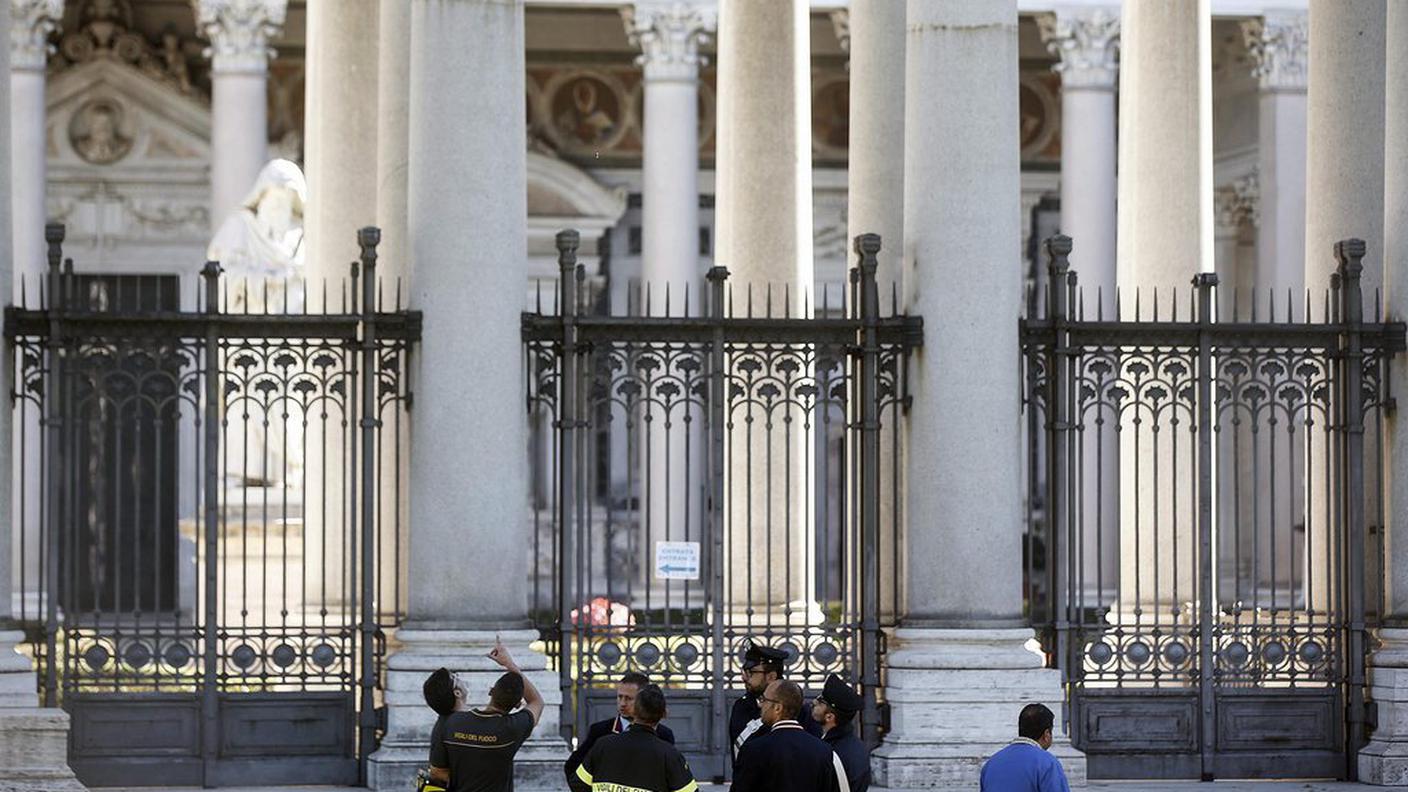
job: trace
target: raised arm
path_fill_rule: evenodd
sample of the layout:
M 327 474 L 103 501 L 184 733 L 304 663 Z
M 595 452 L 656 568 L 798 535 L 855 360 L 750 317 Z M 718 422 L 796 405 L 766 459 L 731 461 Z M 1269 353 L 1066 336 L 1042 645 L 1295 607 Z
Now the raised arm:
M 541 695 L 529 677 L 523 673 L 501 642 L 497 641 L 495 647 L 488 656 L 506 670 L 520 674 L 524 683 L 524 707 L 531 715 L 535 726 L 540 720 L 544 705 L 544 701 Z

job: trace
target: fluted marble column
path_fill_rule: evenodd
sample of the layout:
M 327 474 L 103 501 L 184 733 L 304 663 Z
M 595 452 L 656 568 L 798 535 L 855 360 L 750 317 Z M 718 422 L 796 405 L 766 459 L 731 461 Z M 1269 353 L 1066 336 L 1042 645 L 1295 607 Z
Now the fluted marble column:
M 250 189 L 268 159 L 267 100 L 268 62 L 275 55 L 268 42 L 278 35 L 285 19 L 287 0 L 194 0 L 199 32 L 212 43 L 208 51 L 212 60 L 211 141 L 211 228 L 217 230 Z
M 1387 627 L 1378 631 L 1379 645 L 1370 657 L 1369 696 L 1378 706 L 1379 721 L 1369 744 L 1359 753 L 1359 780 L 1378 785 L 1408 786 L 1408 628 L 1408 524 L 1408 415 L 1401 408 L 1388 417 L 1389 442 L 1383 479 L 1387 484 L 1387 535 L 1385 545 L 1384 586 Z M 1385 310 L 1390 322 L 1408 319 L 1408 0 L 1388 0 L 1386 11 L 1386 69 L 1384 262 Z M 1408 366 L 1390 366 L 1392 393 L 1408 393 Z
M 409 548 L 409 619 L 396 635 L 401 647 L 388 659 L 388 732 L 367 771 L 371 788 L 405 790 L 417 766 L 423 766 L 434 715 L 424 705 L 420 689 L 428 672 L 443 665 L 468 676 L 476 695 L 492 686 L 497 668 L 484 656 L 499 634 L 549 702 L 542 719 L 515 762 L 518 789 L 560 789 L 566 748 L 558 736 L 560 689 L 544 658 L 527 647 L 538 635 L 528 627 L 529 520 L 520 318 L 527 272 L 524 0 L 411 0 L 408 240 L 414 275 L 410 306 L 423 312 L 424 338 L 417 356 L 417 402 L 412 417 Z
M 910 0 L 907 7 L 905 127 L 912 132 L 905 140 L 905 267 L 915 278 L 909 309 L 925 318 L 925 344 L 911 363 L 912 406 L 909 419 L 905 598 L 908 612 L 887 653 L 887 696 L 892 706 L 892 728 L 871 758 L 877 787 L 976 789 L 981 762 L 1013 738 L 1013 716 L 1025 702 L 1041 701 L 1058 708 L 1062 697 L 1059 671 L 1044 668 L 1041 656 L 1023 647 L 1033 634 L 1023 615 L 1020 556 L 1022 535 L 1017 317 L 1021 307 L 1018 85 L 1018 17 L 1016 0 Z M 1056 746 L 1074 783 L 1084 781 L 1084 760 L 1063 744 Z M 943 558 L 943 574 L 927 574 L 925 564 Z
M 699 315 L 704 282 L 699 251 L 699 159 L 698 76 L 703 61 L 699 46 L 716 25 L 715 12 L 673 0 L 644 0 L 621 10 L 629 39 L 642 50 L 637 62 L 643 67 L 644 95 L 642 189 L 643 248 L 641 277 L 654 313 L 680 316 L 687 302 L 690 312 Z M 702 438 L 703 410 L 683 394 L 667 403 L 652 398 L 639 415 L 643 520 L 642 569 L 649 573 L 654 541 L 700 541 L 702 536 L 700 497 L 704 456 Z
M 1062 120 L 1061 153 L 1061 232 L 1074 240 L 1071 263 L 1083 292 L 1081 303 L 1088 316 L 1113 316 L 1116 276 L 1116 85 L 1118 77 L 1119 9 L 1113 6 L 1063 9 L 1037 18 L 1047 48 L 1061 59 L 1053 68 L 1061 75 Z M 1118 531 L 1108 529 L 1119 513 L 1119 444 L 1112 415 L 1088 414 L 1082 417 L 1083 468 L 1080 478 L 1084 505 L 1080 527 L 1083 579 L 1078 582 L 1080 594 L 1089 605 L 1105 604 L 1118 579 Z M 1064 558 L 1067 537 L 1057 535 L 1058 558 Z

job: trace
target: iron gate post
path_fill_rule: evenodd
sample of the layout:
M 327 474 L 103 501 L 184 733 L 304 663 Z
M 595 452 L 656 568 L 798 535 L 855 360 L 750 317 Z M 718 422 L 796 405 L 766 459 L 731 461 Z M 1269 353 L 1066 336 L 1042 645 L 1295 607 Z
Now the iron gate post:
M 62 505 L 64 501 L 63 404 L 65 389 L 63 370 L 63 343 L 61 319 L 67 307 L 61 265 L 65 226 L 56 222 L 45 226 L 48 266 L 49 314 L 48 361 L 51 386 L 45 390 L 46 424 L 45 438 L 48 448 L 47 485 L 49 501 L 46 517 L 46 554 L 44 567 L 45 625 L 45 641 L 44 706 L 58 707 L 58 639 L 59 561 L 63 539 Z
M 860 407 L 861 456 L 860 463 L 860 508 L 862 563 L 861 679 L 863 700 L 862 738 L 871 749 L 879 744 L 879 715 L 877 692 L 879 684 L 880 596 L 880 561 L 878 547 L 880 520 L 880 428 L 878 388 L 880 346 L 878 337 L 879 305 L 877 278 L 877 257 L 882 241 L 878 234 L 862 234 L 855 237 L 854 248 L 859 257 L 860 291 Z
M 580 583 L 576 551 L 580 544 L 576 535 L 576 455 L 577 337 L 576 316 L 578 304 L 576 251 L 581 240 L 577 231 L 564 229 L 556 235 L 560 282 L 560 299 L 559 314 L 562 325 L 562 342 L 560 354 L 558 437 L 559 492 L 558 499 L 558 593 L 559 682 L 564 702 L 572 702 L 573 716 L 571 720 L 562 718 L 561 732 L 568 741 L 585 723 L 585 713 L 572 692 L 574 684 L 572 670 L 579 642 L 573 639 L 572 613 L 574 588 Z M 568 574 L 569 564 L 574 574 Z
M 204 594 L 202 716 L 202 776 L 206 787 L 212 786 L 212 772 L 218 752 L 218 692 L 217 688 L 218 644 L 218 584 L 219 456 L 221 418 L 220 359 L 219 337 L 216 319 L 219 312 L 219 281 L 221 270 L 219 262 L 208 261 L 202 271 L 205 289 L 205 312 L 208 318 L 204 340 L 204 413 L 203 417 L 204 443 L 203 495 L 204 517 Z
M 361 564 L 359 569 L 361 588 L 360 660 L 361 664 L 359 726 L 359 777 L 364 784 L 367 779 L 367 759 L 376 748 L 376 718 L 374 694 L 376 684 L 374 652 L 377 628 L 375 593 L 375 575 L 377 564 L 375 556 L 377 458 L 375 453 L 377 433 L 380 423 L 377 417 L 377 344 L 375 315 L 377 246 L 380 240 L 380 230 L 375 227 L 364 227 L 358 231 L 362 280 L 361 309 L 362 340 L 361 351 L 361 461 L 362 482 L 361 501 Z
M 1365 502 L 1364 493 L 1363 348 L 1362 259 L 1366 252 L 1366 243 L 1358 238 L 1337 242 L 1334 249 L 1340 276 L 1340 317 L 1342 325 L 1341 368 L 1344 489 L 1343 501 L 1346 545 L 1342 552 L 1347 567 L 1343 572 L 1347 609 L 1348 731 L 1346 748 L 1347 778 L 1357 781 L 1357 753 L 1365 744 L 1365 636 L 1364 561 Z
M 1070 438 L 1071 420 L 1071 358 L 1069 320 L 1070 293 L 1075 288 L 1075 274 L 1070 271 L 1068 258 L 1073 249 L 1073 240 L 1062 234 L 1046 240 L 1049 280 L 1049 312 L 1054 334 L 1048 353 L 1047 462 L 1047 534 L 1046 563 L 1050 579 L 1048 601 L 1050 617 L 1055 627 L 1056 655 L 1060 660 L 1063 686 L 1069 682 L 1072 671 L 1080 666 L 1071 642 L 1070 629 L 1075 620 L 1071 611 L 1075 597 L 1072 589 L 1074 574 L 1061 568 L 1063 563 L 1075 564 L 1075 524 L 1068 506 L 1071 471 Z M 1070 715 L 1068 706 L 1063 718 L 1068 724 Z M 1059 609 L 1055 601 L 1058 596 L 1064 602 Z
M 726 405 L 726 352 L 724 335 L 725 309 L 725 285 L 730 273 L 724 266 L 714 266 L 707 274 L 709 289 L 709 314 L 713 327 L 710 351 L 708 432 L 709 436 L 709 528 L 711 532 L 709 550 L 709 610 L 712 616 L 711 635 L 711 658 L 714 682 L 711 691 L 712 726 L 709 731 L 710 753 L 731 752 L 728 738 L 724 680 L 721 675 L 724 664 L 724 605 L 726 601 L 725 582 L 725 475 L 724 471 L 727 410 Z M 730 768 L 727 762 L 721 767 L 720 776 Z
M 1199 605 L 1201 778 L 1205 781 L 1213 780 L 1215 772 L 1214 760 L 1216 745 L 1215 718 L 1215 650 L 1214 621 L 1217 605 L 1214 583 L 1213 510 L 1213 421 L 1212 384 L 1214 377 L 1211 336 L 1213 292 L 1219 281 L 1216 273 L 1198 273 L 1192 282 L 1197 291 L 1198 351 L 1197 376 L 1197 448 Z

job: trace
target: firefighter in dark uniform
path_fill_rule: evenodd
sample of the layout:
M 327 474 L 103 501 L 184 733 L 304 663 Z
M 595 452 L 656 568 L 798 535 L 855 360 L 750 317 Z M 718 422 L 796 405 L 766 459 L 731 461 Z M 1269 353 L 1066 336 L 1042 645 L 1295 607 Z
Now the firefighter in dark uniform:
M 730 714 L 729 727 L 732 758 L 736 759 L 743 743 L 767 729 L 761 717 L 760 698 L 770 683 L 783 679 L 786 654 L 783 650 L 763 646 L 753 643 L 745 654 L 741 672 L 745 690 L 744 695 L 734 703 Z M 804 715 L 801 719 L 802 728 L 817 737 L 821 737 L 821 728 L 810 716 Z
M 650 684 L 649 678 L 638 672 L 631 671 L 624 674 L 617 685 L 618 714 L 614 717 L 591 724 L 586 737 L 570 755 L 564 766 L 568 787 L 573 792 L 585 792 L 586 787 L 576 776 L 577 768 L 599 740 L 609 735 L 623 733 L 628 730 L 634 719 L 634 705 L 639 692 Z M 656 736 L 672 744 L 676 741 L 672 732 L 664 723 L 658 723 L 655 728 Z
M 635 698 L 633 722 L 627 730 L 598 740 L 575 771 L 576 780 L 596 792 L 615 792 L 622 789 L 637 792 L 695 792 L 697 785 L 684 757 L 673 744 L 660 738 L 655 730 L 667 711 L 664 695 L 659 687 L 653 684 L 642 686 Z
M 822 738 L 840 759 L 845 770 L 849 788 L 848 792 L 867 792 L 871 778 L 869 751 L 855 733 L 854 720 L 863 705 L 863 699 L 835 673 L 828 675 L 822 694 L 816 698 L 812 710 L 812 716 L 825 729 Z
M 800 687 L 792 681 L 780 680 L 771 683 L 759 699 L 762 719 L 768 730 L 746 741 L 737 758 L 730 792 L 842 792 L 849 783 L 840 759 L 825 742 L 805 731 L 797 719 L 803 711 L 803 695 Z

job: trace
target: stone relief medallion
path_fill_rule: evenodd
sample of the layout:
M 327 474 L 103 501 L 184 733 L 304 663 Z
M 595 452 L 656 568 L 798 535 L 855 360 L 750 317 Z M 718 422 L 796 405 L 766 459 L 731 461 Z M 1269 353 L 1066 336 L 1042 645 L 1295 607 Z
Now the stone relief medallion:
M 814 150 L 821 152 L 845 155 L 848 148 L 849 122 L 849 80 L 843 76 L 838 76 L 820 83 L 812 95 L 812 137 Z
M 594 152 L 611 149 L 621 141 L 628 127 L 627 121 L 629 100 L 621 84 L 610 76 L 597 72 L 573 71 L 556 76 L 543 91 L 547 96 L 548 122 L 546 126 L 549 136 L 567 150 L 579 152 Z
M 103 98 L 90 101 L 75 112 L 69 124 L 68 132 L 71 145 L 83 160 L 96 165 L 106 165 L 114 163 L 126 156 L 132 145 L 132 138 L 124 132 L 124 110 L 116 100 Z
M 1024 159 L 1035 159 L 1047 154 L 1059 128 L 1060 106 L 1055 93 L 1045 84 L 1031 75 L 1024 74 L 1020 76 L 1019 107 L 1021 154 Z

